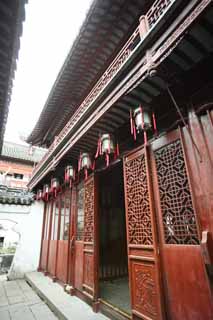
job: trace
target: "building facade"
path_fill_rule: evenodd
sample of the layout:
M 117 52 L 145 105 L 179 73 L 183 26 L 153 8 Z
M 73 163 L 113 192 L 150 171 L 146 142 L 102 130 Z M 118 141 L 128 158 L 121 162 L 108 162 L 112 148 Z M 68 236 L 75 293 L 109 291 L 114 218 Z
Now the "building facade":
M 213 319 L 212 287 L 213 283 L 213 243 L 212 190 L 213 182 L 212 147 L 213 124 L 212 97 L 213 5 L 211 0 L 169 1 L 158 0 L 147 3 L 139 1 L 94 1 L 77 38 L 63 66 L 35 128 L 28 139 L 31 143 L 49 146 L 48 151 L 34 171 L 28 186 L 37 192 L 37 199 L 45 204 L 43 219 L 42 242 L 39 269 L 64 285 L 66 290 L 91 304 L 94 311 L 101 311 L 117 319 L 170 320 L 188 320 Z
M 8 273 L 8 278 L 11 279 L 23 277 L 25 272 L 36 270 L 37 267 L 40 247 L 41 221 L 42 222 L 40 211 L 42 207 L 42 203 L 34 204 L 34 194 L 27 190 L 27 183 L 29 182 L 34 166 L 40 161 L 46 150 L 39 148 L 32 148 L 29 146 L 8 142 L 4 142 L 2 148 L 0 159 L 0 223 L 1 227 L 0 234 L 1 243 L 0 256 L 1 260 L 0 267 L 0 273 Z M 37 227 L 37 232 L 32 232 L 29 223 L 34 223 Z M 36 209 L 38 207 L 38 213 Z
M 32 148 L 31 146 L 4 141 L 2 148 L 2 151 L 0 157 L 0 176 L 1 184 L 11 188 L 23 189 L 27 190 L 27 185 L 30 180 L 33 170 L 35 166 L 42 158 L 47 150 L 40 148 Z

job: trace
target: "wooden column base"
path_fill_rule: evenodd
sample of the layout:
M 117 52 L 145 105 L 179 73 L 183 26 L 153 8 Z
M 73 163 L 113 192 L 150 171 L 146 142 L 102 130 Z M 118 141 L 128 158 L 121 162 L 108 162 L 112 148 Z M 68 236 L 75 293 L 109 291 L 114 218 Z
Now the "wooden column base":
M 44 272 L 45 277 L 46 276 L 48 275 L 48 271 L 46 269 Z
M 53 282 L 56 282 L 57 281 L 57 277 L 55 276 L 53 276 L 52 279 Z
M 72 286 L 68 284 L 64 284 L 64 291 L 71 295 L 71 296 L 75 295 L 75 290 Z
M 99 312 L 100 302 L 98 301 L 94 302 L 93 302 L 92 306 L 93 312 L 98 313 Z

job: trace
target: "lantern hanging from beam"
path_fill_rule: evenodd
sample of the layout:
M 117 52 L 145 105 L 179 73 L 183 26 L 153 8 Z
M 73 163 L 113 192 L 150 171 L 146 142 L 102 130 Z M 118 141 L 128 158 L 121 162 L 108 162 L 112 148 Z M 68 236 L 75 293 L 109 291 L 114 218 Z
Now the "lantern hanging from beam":
M 43 193 L 41 189 L 38 189 L 37 191 L 36 198 L 37 202 L 38 201 L 42 199 Z
M 51 181 L 51 192 L 54 196 L 55 198 L 57 195 L 58 190 L 59 192 L 60 187 L 59 180 L 56 178 L 52 178 Z
M 49 197 L 50 189 L 49 190 L 49 185 L 47 184 L 45 184 L 43 188 L 43 199 L 44 201 L 48 201 Z
M 65 171 L 65 175 L 64 179 L 66 185 L 67 184 L 69 183 L 70 185 L 70 189 L 72 186 L 72 182 L 75 181 L 75 170 L 72 165 L 68 165 L 69 166 L 66 166 Z
M 98 144 L 96 153 L 95 158 L 97 158 L 100 154 L 100 156 L 104 154 L 105 156 L 106 166 L 109 166 L 110 156 L 110 154 L 113 154 L 115 160 L 119 155 L 119 146 L 117 142 L 116 147 L 115 149 L 115 144 L 113 136 L 110 134 L 106 133 L 101 135 L 98 140 Z
M 150 108 L 146 107 L 142 107 L 142 105 L 139 106 L 139 107 L 134 110 L 130 110 L 130 121 L 131 133 L 133 136 L 135 141 L 136 139 L 137 133 L 142 132 L 144 133 L 144 143 L 146 146 L 147 142 L 147 131 L 152 130 L 153 130 L 156 136 L 157 132 L 156 121 L 154 112 L 152 112 Z
M 94 165 L 92 165 L 91 159 L 89 153 L 86 152 L 81 154 L 80 155 L 78 163 L 78 172 L 82 170 L 84 170 L 85 180 L 87 180 L 88 176 L 88 170 L 90 169 L 94 170 Z

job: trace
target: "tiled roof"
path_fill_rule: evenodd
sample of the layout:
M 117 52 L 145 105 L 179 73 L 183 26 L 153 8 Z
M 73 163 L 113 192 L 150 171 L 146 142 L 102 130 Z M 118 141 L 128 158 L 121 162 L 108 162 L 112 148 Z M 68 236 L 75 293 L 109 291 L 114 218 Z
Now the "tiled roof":
M 28 161 L 34 163 L 38 163 L 42 158 L 46 152 L 46 149 L 36 147 L 32 147 L 28 145 L 23 145 L 10 142 L 4 142 L 3 145 L 1 155 L 1 157 L 5 157 L 19 160 Z
M 20 38 L 22 34 L 22 25 L 25 18 L 25 4 L 28 0 L 16 0 L 10 1 L 0 0 L 0 58 L 0 123 L 0 151 L 2 146 L 5 129 L 8 115 L 8 112 L 14 77 L 20 44 Z
M 31 192 L 24 190 L 9 188 L 5 186 L 0 185 L 0 203 L 4 204 L 29 205 L 34 201 L 34 194 Z
M 86 17 L 73 44 L 53 86 L 45 105 L 35 126 L 27 141 L 35 145 L 44 145 L 49 146 L 60 132 L 67 122 L 77 109 L 110 64 L 123 46 L 135 30 L 138 25 L 140 16 L 145 13 L 154 1 L 136 0 L 93 0 Z

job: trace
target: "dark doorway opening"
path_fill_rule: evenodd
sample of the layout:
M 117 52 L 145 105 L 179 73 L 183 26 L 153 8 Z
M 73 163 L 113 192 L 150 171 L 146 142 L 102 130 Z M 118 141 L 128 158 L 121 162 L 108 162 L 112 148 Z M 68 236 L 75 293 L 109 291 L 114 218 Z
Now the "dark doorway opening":
M 130 313 L 130 295 L 129 290 L 128 267 L 127 246 L 126 231 L 125 208 L 123 177 L 123 170 L 122 161 L 113 167 L 106 170 L 100 174 L 99 186 L 100 194 L 99 200 L 100 216 L 100 255 L 99 278 L 100 298 L 112 305 L 127 313 Z

